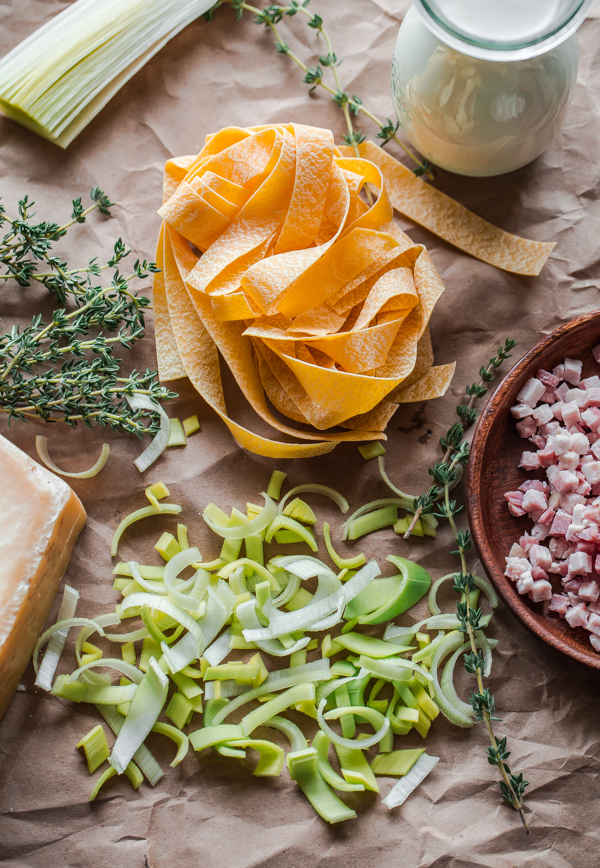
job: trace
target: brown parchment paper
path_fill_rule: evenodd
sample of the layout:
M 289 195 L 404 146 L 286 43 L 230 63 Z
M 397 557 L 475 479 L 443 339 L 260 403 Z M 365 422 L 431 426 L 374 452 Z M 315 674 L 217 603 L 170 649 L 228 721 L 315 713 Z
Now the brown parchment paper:
M 450 868 L 535 866 L 589 868 L 600 861 L 599 792 L 600 710 L 598 677 L 549 651 L 500 607 L 491 632 L 500 640 L 490 683 L 502 719 L 497 731 L 508 736 L 514 765 L 531 783 L 526 795 L 532 833 L 526 838 L 515 814 L 501 804 L 495 772 L 485 759 L 486 736 L 481 726 L 465 732 L 438 718 L 427 741 L 427 751 L 441 758 L 437 768 L 402 808 L 389 812 L 375 794 L 350 795 L 359 819 L 332 828 L 321 822 L 285 773 L 278 779 L 253 779 L 250 765 L 206 752 L 169 769 L 173 746 L 156 736 L 151 746 L 167 770 L 155 790 L 144 784 L 136 794 L 127 781 L 111 782 L 94 805 L 87 802 L 92 782 L 74 745 L 99 719 L 93 710 L 61 702 L 34 688 L 31 667 L 0 727 L 0 863 L 13 868 L 143 868 L 290 868 L 371 866 L 375 868 Z M 107 251 L 121 234 L 141 257 L 153 257 L 163 164 L 167 156 L 198 152 L 205 134 L 225 126 L 290 121 L 329 126 L 342 138 L 342 117 L 326 97 L 309 98 L 294 65 L 274 53 L 270 36 L 248 20 L 234 26 L 230 12 L 222 11 L 211 25 L 193 23 L 146 65 L 65 153 L 4 119 L 0 120 L 0 192 L 10 212 L 25 191 L 36 200 L 40 217 L 61 221 L 70 211 L 70 200 L 98 183 L 119 203 L 111 220 L 96 219 L 72 232 L 59 249 L 74 262 Z M 388 428 L 388 472 L 404 490 L 421 491 L 428 483 L 426 468 L 435 457 L 438 437 L 448 427 L 462 389 L 507 334 L 519 340 L 519 354 L 562 322 L 598 306 L 600 134 L 600 21 L 588 20 L 580 30 L 581 64 L 578 84 L 561 134 L 540 159 L 516 173 L 497 179 L 466 179 L 437 170 L 435 184 L 477 213 L 511 232 L 559 243 L 539 279 L 511 276 L 467 257 L 425 232 L 400 221 L 415 241 L 427 245 L 447 287 L 431 322 L 437 364 L 458 360 L 454 384 L 443 400 L 400 408 Z M 75 549 L 66 578 L 81 592 L 80 613 L 92 616 L 115 605 L 108 545 L 120 516 L 142 504 L 144 485 L 161 478 L 167 483 L 202 551 L 216 552 L 198 514 L 208 500 L 240 507 L 264 488 L 275 463 L 241 452 L 223 425 L 182 380 L 170 415 L 199 414 L 204 429 L 183 450 L 172 450 L 143 478 L 132 465 L 140 443 L 108 434 L 113 450 L 107 468 L 95 479 L 73 483 L 88 511 L 88 523 Z M 313 0 L 333 34 L 346 88 L 365 97 L 381 116 L 390 115 L 390 60 L 406 0 Z M 339 486 L 355 506 L 386 493 L 372 463 L 364 463 L 353 446 L 341 446 L 325 458 L 279 463 L 293 484 L 315 480 Z M 54 460 L 77 468 L 90 465 L 106 435 L 102 431 L 43 429 L 33 424 L 7 427 L 3 419 L 0 429 L 33 456 L 35 433 L 48 433 Z M 11 0 L 0 3 L 0 53 L 7 51 L 66 4 L 52 0 Z M 391 551 L 417 559 L 437 577 L 454 568 L 445 531 L 436 542 L 403 543 L 385 531 L 365 539 L 366 554 L 381 559 Z M 43 290 L 1 288 L 0 315 L 3 329 L 44 304 Z M 148 522 L 124 540 L 124 559 L 149 554 L 159 529 Z M 304 56 L 324 52 L 313 33 L 294 18 L 288 42 Z M 150 322 L 147 337 L 128 358 L 131 366 L 155 365 Z M 340 518 L 326 501 L 318 511 L 339 529 Z M 243 414 L 241 400 L 229 397 L 234 410 Z

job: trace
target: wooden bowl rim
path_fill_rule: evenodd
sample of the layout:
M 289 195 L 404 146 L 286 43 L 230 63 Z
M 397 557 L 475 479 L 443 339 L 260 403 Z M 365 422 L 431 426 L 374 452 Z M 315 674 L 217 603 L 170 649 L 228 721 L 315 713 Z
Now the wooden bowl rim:
M 474 456 L 487 448 L 489 434 L 498 413 L 508 411 L 508 396 L 517 381 L 526 381 L 525 374 L 538 367 L 535 362 L 560 339 L 575 332 L 580 328 L 597 320 L 600 326 L 600 309 L 580 316 L 562 325 L 537 343 L 518 361 L 502 381 L 484 408 L 474 433 L 466 477 L 466 497 L 467 513 L 473 541 L 485 570 L 496 590 L 507 606 L 526 628 L 549 646 L 581 664 L 600 671 L 600 654 L 569 644 L 554 633 L 550 627 L 540 622 L 527 596 L 515 595 L 513 584 L 502 574 L 498 575 L 491 547 L 486 541 L 486 533 L 482 519 L 481 499 L 478 495 L 481 485 L 481 480 L 474 470 Z

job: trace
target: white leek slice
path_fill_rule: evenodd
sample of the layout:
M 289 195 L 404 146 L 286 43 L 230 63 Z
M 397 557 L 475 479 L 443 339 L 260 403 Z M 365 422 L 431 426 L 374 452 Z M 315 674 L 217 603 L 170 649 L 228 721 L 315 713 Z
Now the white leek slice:
M 198 607 L 198 599 L 193 595 L 183 593 L 183 585 L 176 586 L 175 581 L 182 571 L 193 564 L 201 560 L 201 556 L 200 551 L 196 548 L 188 548 L 173 556 L 167 563 L 164 569 L 163 580 L 168 596 L 175 604 L 188 611 L 197 611 Z M 188 582 L 187 587 L 191 589 L 195 583 L 195 576 Z
M 307 740 L 301 730 L 297 725 L 283 717 L 275 715 L 268 720 L 265 726 L 281 731 L 290 740 L 290 746 L 292 751 L 305 750 L 308 746 Z
M 168 678 L 152 657 L 149 662 L 149 668 L 138 687 L 120 732 L 114 745 L 109 762 L 119 773 L 123 773 L 136 752 L 154 726 L 167 698 L 168 686 Z
M 47 445 L 48 445 L 48 438 L 37 434 L 36 439 L 36 450 L 39 457 L 46 466 L 55 473 L 65 477 L 74 478 L 90 478 L 96 476 L 104 467 L 108 459 L 110 452 L 110 448 L 109 444 L 103 444 L 100 456 L 94 465 L 86 471 L 74 472 L 70 472 L 60 469 L 49 456 Z
M 47 691 L 51 690 L 53 678 L 68 635 L 68 628 L 63 628 L 54 633 L 51 637 L 37 674 L 35 685 Z M 74 617 L 79 596 L 79 592 L 67 584 L 65 584 L 62 601 L 56 622 L 65 621 Z
M 386 797 L 382 800 L 386 807 L 390 809 L 400 806 L 422 782 L 435 767 L 439 761 L 439 757 L 434 757 L 424 753 L 417 761 L 410 771 L 397 783 L 392 788 Z
M 249 536 L 252 536 L 265 530 L 275 517 L 277 513 L 277 507 L 273 500 L 264 492 L 260 495 L 265 499 L 265 505 L 258 516 L 250 521 L 240 525 L 229 526 L 219 525 L 208 517 L 206 509 L 202 515 L 203 519 L 213 531 L 220 536 L 226 539 L 244 539 Z
M 163 596 L 167 596 L 168 592 L 167 589 L 162 582 L 146 580 L 141 574 L 138 562 L 130 561 L 127 565 L 135 582 L 144 590 L 150 593 L 154 593 Z
M 113 537 L 111 548 L 111 556 L 116 556 L 121 537 L 125 530 L 132 524 L 144 518 L 157 515 L 166 514 L 180 514 L 182 507 L 175 504 L 159 504 L 158 507 L 151 506 L 142 508 L 133 512 L 124 518 L 117 528 Z
M 398 681 L 409 680 L 411 671 L 415 672 L 428 681 L 433 681 L 432 675 L 423 667 L 409 659 L 400 658 L 392 660 L 388 659 L 373 659 L 362 654 L 359 659 L 361 668 L 366 671 L 371 673 L 378 678 L 391 681 Z
M 322 698 L 317 709 L 317 718 L 319 725 L 323 731 L 334 743 L 346 748 L 357 748 L 364 750 L 381 741 L 386 734 L 390 726 L 390 720 L 375 709 L 362 706 L 353 706 L 337 708 L 324 715 L 323 711 L 328 699 Z M 337 734 L 327 723 L 326 718 L 338 718 L 344 713 L 360 715 L 375 727 L 379 723 L 379 727 L 370 737 L 354 739 L 345 738 Z
M 230 650 L 229 643 L 232 629 L 228 628 L 210 645 L 203 652 L 203 656 L 211 666 L 218 666 L 228 655 Z
M 134 755 L 134 759 L 153 788 L 164 776 L 164 773 L 156 760 L 144 743 L 138 749 Z M 124 717 L 118 712 L 114 706 L 96 706 L 116 736 L 120 733 L 124 722 Z
M 155 609 L 170 617 L 180 624 L 192 634 L 197 641 L 198 652 L 196 656 L 200 656 L 204 644 L 203 633 L 197 622 L 192 618 L 190 614 L 163 597 L 155 594 L 144 593 L 140 592 L 129 595 L 121 605 L 121 615 L 129 610 L 144 606 Z
M 258 641 L 287 635 L 296 631 L 309 628 L 316 622 L 338 610 L 342 602 L 346 604 L 365 588 L 380 572 L 377 562 L 373 560 L 366 565 L 335 592 L 298 610 L 285 613 L 279 613 L 271 619 L 268 628 L 251 629 L 243 631 L 244 638 L 248 641 Z M 287 569 L 291 570 L 294 565 L 288 565 Z
M 100 658 L 100 659 L 84 664 L 68 676 L 68 681 L 74 681 L 78 680 L 80 675 L 92 668 L 101 667 L 111 668 L 119 672 L 133 682 L 139 684 L 143 678 L 143 674 L 137 667 L 118 658 Z
M 336 490 L 328 486 L 320 484 L 302 484 L 291 489 L 281 500 L 279 504 L 279 511 L 283 512 L 285 505 L 289 499 L 294 497 L 299 494 L 304 493 L 311 493 L 324 495 L 333 501 L 339 508 L 342 513 L 347 513 L 349 509 L 348 501 Z
M 58 621 L 44 632 L 39 638 L 35 646 L 33 653 L 33 661 L 34 669 L 37 675 L 39 668 L 38 656 L 40 648 L 54 635 L 59 632 L 64 630 L 68 630 L 72 627 L 92 627 L 92 631 L 98 632 L 101 636 L 105 635 L 103 628 L 99 625 L 97 621 L 87 618 L 77 618 L 73 617 L 62 621 Z
M 439 681 L 437 671 L 440 663 L 448 654 L 462 647 L 464 643 L 464 635 L 457 630 L 448 634 L 438 647 L 431 661 L 431 671 L 435 700 L 440 710 L 452 723 L 465 728 L 472 727 L 474 723 L 473 716 L 473 708 L 465 709 L 466 704 L 461 701 L 453 701 L 454 696 L 448 694 L 443 691 Z
M 163 657 L 171 673 L 175 674 L 179 672 L 198 658 L 198 647 L 195 636 L 188 632 L 177 644 L 170 646 L 163 642 L 161 644 L 161 649 L 163 653 Z
M 159 414 L 160 418 L 160 429 L 146 449 L 134 460 L 134 464 L 140 473 L 145 472 L 157 459 L 165 449 L 168 443 L 170 435 L 170 421 L 167 414 L 159 403 L 145 395 L 135 394 L 130 396 L 126 396 L 128 403 L 133 410 L 142 409 L 150 412 Z

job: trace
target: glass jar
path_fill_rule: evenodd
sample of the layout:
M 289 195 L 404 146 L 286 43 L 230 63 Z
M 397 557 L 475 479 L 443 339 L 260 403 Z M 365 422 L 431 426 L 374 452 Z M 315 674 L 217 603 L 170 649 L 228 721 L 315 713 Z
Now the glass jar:
M 397 117 L 413 146 L 435 165 L 460 174 L 474 176 L 498 175 L 520 168 L 540 155 L 561 127 L 577 75 L 578 65 L 577 28 L 585 17 L 590 0 L 486 0 L 415 0 L 400 26 L 392 67 L 392 94 Z

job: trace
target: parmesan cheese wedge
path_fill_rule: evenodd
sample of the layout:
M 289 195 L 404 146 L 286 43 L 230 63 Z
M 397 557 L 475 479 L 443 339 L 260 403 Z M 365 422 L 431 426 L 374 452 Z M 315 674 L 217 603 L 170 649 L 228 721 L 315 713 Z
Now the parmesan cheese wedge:
M 0 720 L 6 710 L 29 661 L 36 641 L 44 624 L 66 568 L 75 542 L 86 520 L 85 509 L 69 485 L 34 461 L 0 434 Z

